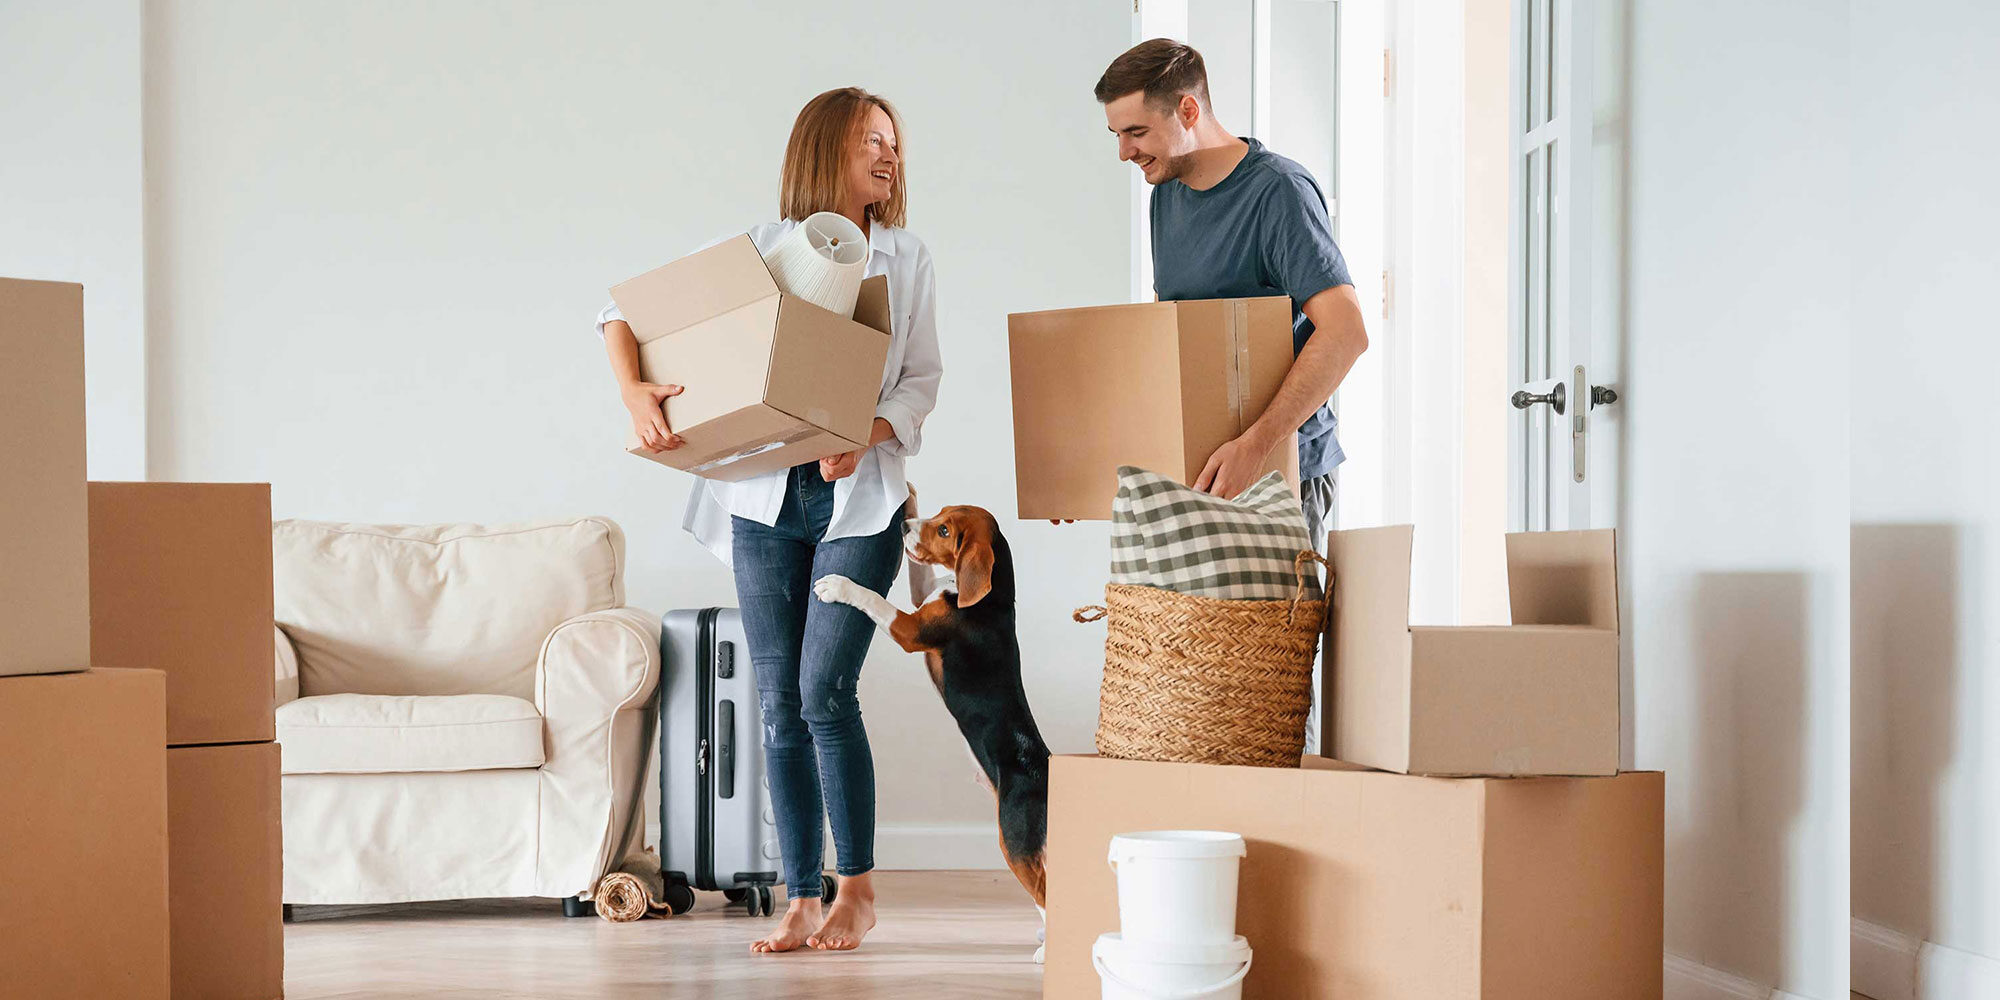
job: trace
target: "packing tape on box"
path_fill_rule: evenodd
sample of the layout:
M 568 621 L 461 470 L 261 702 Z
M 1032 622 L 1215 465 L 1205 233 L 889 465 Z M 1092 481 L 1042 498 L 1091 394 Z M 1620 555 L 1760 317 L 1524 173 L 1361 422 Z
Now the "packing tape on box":
M 851 320 L 870 254 L 866 235 L 852 221 L 837 213 L 819 212 L 802 221 L 763 257 L 781 292 L 819 306 Z
M 1248 322 L 1248 301 L 1236 300 L 1225 304 L 1225 324 L 1227 347 L 1225 362 L 1228 404 L 1238 433 L 1247 428 L 1245 409 L 1249 392 L 1249 379 L 1251 370 L 1247 332 Z
M 690 473 L 699 474 L 710 471 L 803 441 L 822 432 L 818 427 L 809 426 L 775 435 L 771 435 L 735 449 L 722 456 L 685 469 Z

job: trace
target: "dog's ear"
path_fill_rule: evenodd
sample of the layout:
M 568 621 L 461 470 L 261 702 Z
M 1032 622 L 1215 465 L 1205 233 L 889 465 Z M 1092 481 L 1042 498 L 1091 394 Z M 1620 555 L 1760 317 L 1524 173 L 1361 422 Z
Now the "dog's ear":
M 955 572 L 958 590 L 957 597 L 957 607 L 962 608 L 970 607 L 986 597 L 991 589 L 991 579 L 994 563 L 994 553 L 989 543 L 976 537 L 962 540 L 958 548 Z

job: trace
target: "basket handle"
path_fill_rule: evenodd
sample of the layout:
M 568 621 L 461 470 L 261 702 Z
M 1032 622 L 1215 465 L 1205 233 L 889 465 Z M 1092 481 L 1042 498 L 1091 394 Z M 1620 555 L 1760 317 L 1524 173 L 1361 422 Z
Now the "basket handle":
M 1332 605 L 1331 594 L 1333 587 L 1332 567 L 1330 562 L 1312 549 L 1303 549 L 1295 556 L 1294 567 L 1298 585 L 1288 613 L 1288 627 L 1292 624 L 1299 603 L 1307 597 L 1310 583 L 1317 578 L 1317 574 L 1309 568 L 1311 563 L 1316 562 L 1327 567 L 1326 606 L 1326 614 L 1330 614 Z M 1325 624 L 1323 614 L 1322 627 Z
M 1073 621 L 1079 623 L 1090 623 L 1101 620 L 1107 616 L 1108 610 L 1104 605 L 1090 605 L 1078 608 L 1073 613 Z

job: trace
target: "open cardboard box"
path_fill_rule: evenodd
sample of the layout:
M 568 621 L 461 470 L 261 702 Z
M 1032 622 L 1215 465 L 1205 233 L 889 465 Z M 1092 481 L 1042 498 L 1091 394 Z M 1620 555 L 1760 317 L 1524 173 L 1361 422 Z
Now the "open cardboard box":
M 1612 530 L 1511 533 L 1506 540 L 1512 626 L 1426 627 L 1408 624 L 1413 528 L 1403 525 L 1332 532 L 1328 552 L 1334 583 L 1322 696 L 1331 735 L 1322 748 L 1331 758 L 1390 771 L 1438 775 L 1611 775 L 1618 770 L 1620 745 L 1619 634 L 1615 539 Z
M 1321 758 L 1307 758 L 1299 769 L 1146 762 L 1059 755 L 1050 759 L 1047 943 L 1044 997 L 1063 1000 L 1100 995 L 1090 949 L 1100 934 L 1120 930 L 1115 874 L 1106 861 L 1113 835 L 1161 828 L 1235 831 L 1247 840 L 1238 880 L 1237 929 L 1254 951 L 1242 996 L 1251 1000 L 1657 1000 L 1663 994 L 1664 776 L 1654 771 L 1603 778 L 1429 778 L 1375 771 Z
M 1120 465 L 1130 465 L 1193 483 L 1214 451 L 1249 428 L 1275 395 L 1294 360 L 1290 300 L 1280 297 L 1142 303 L 1011 314 L 1009 326 L 1018 516 L 1024 519 L 1109 519 Z M 1296 493 L 1298 486 L 1296 435 L 1286 433 L 1260 472 L 1280 471 Z
M 670 426 L 686 443 L 679 449 L 654 453 L 631 435 L 626 451 L 710 479 L 734 481 L 866 447 L 876 411 L 892 331 L 886 276 L 863 280 L 852 320 L 781 292 L 749 236 L 737 237 L 619 284 L 609 291 L 638 340 L 641 377 L 647 381 L 683 385 L 685 390 L 665 403 Z

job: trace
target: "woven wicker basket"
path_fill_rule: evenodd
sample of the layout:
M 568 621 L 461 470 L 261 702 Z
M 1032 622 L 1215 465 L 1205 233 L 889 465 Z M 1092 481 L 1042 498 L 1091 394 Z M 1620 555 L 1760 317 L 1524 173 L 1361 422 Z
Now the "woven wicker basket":
M 1099 755 L 1124 759 L 1284 767 L 1299 767 L 1310 704 L 1313 661 L 1326 613 L 1326 601 L 1306 599 L 1308 573 L 1318 554 L 1305 550 L 1296 561 L 1302 584 L 1292 601 L 1223 600 L 1191 596 L 1152 587 L 1109 585 L 1104 606 L 1077 610 L 1077 622 L 1109 618 L 1096 744 Z

